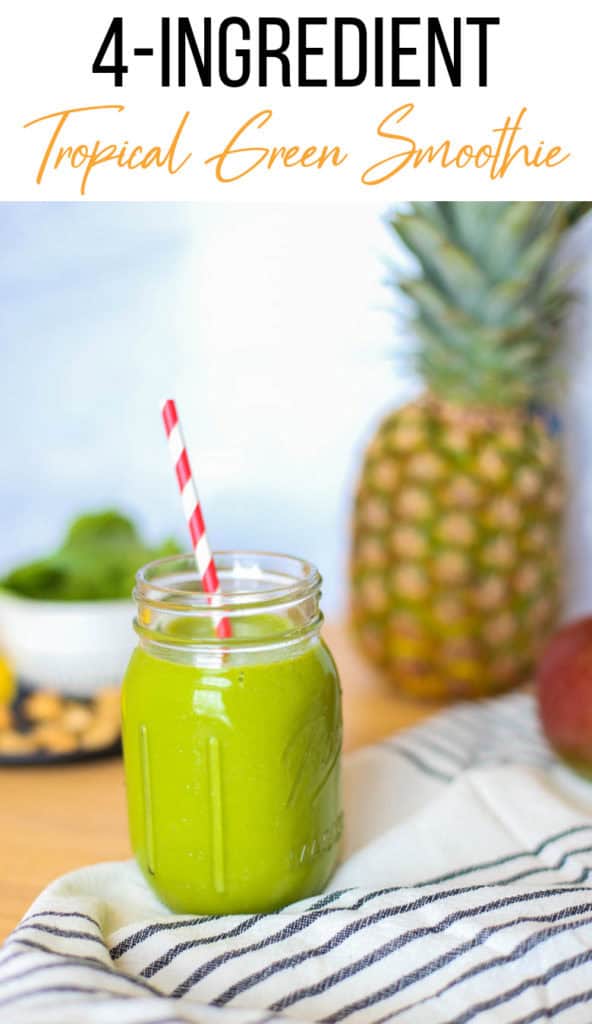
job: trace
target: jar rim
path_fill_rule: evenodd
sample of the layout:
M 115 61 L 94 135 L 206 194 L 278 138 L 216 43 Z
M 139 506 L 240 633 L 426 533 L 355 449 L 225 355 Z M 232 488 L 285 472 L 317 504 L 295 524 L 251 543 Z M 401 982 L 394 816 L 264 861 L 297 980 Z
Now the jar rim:
M 252 549 L 215 551 L 213 555 L 221 585 L 220 594 L 212 595 L 203 591 L 192 551 L 170 556 L 147 563 L 136 574 L 136 587 L 134 594 L 135 599 L 182 607 L 197 611 L 207 611 L 211 614 L 212 608 L 231 611 L 266 604 L 298 601 L 319 590 L 322 582 L 320 571 L 310 562 L 292 555 Z M 245 582 L 245 586 L 225 591 L 223 582 L 228 579 Z

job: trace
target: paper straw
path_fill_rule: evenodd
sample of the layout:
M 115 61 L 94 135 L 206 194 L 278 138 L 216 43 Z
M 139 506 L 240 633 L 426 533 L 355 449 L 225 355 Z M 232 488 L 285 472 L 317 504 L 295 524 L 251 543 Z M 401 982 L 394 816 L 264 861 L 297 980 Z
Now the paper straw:
M 205 593 L 213 596 L 220 592 L 218 575 L 207 537 L 203 515 L 175 402 L 170 399 L 163 402 L 161 407 L 171 460 L 175 470 L 185 516 L 188 526 L 193 550 L 198 571 Z M 232 636 L 231 621 L 225 616 L 219 615 L 214 617 L 216 632 L 220 638 L 228 638 Z

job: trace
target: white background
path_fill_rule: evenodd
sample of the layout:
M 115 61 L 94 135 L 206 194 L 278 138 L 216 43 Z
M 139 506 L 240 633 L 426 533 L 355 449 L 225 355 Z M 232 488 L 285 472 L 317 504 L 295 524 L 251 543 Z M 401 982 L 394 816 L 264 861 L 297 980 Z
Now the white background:
M 486 89 L 475 87 L 474 47 L 466 48 L 465 86 L 457 89 L 445 84 L 436 89 L 375 88 L 335 89 L 230 88 L 160 88 L 157 61 L 131 57 L 125 88 L 115 89 L 107 76 L 92 76 L 90 66 L 113 15 L 125 17 L 127 53 L 135 46 L 157 45 L 161 15 L 236 15 L 238 9 L 224 0 L 208 5 L 189 5 L 179 0 L 119 0 L 118 4 L 82 4 L 75 0 L 56 0 L 52 3 L 4 4 L 0 37 L 1 133 L 0 197 L 7 199 L 77 199 L 81 173 L 64 168 L 49 174 L 41 188 L 33 180 L 50 133 L 47 124 L 23 130 L 24 123 L 57 110 L 96 104 L 124 103 L 126 112 L 90 114 L 68 142 L 114 141 L 167 142 L 185 109 L 192 113 L 187 137 L 195 156 L 186 170 L 175 178 L 158 171 L 128 173 L 114 168 L 98 168 L 91 179 L 88 196 L 95 199 L 350 200 L 354 198 L 380 204 L 411 198 L 577 198 L 588 193 L 592 145 L 584 99 L 589 93 L 589 9 L 581 0 L 565 0 L 559 5 L 536 5 L 526 0 L 511 3 L 488 0 L 440 0 L 438 5 L 422 0 L 404 5 L 371 0 L 363 5 L 363 15 L 369 24 L 374 16 L 438 16 L 445 22 L 453 16 L 501 16 L 502 26 L 490 29 L 490 85 Z M 376 138 L 376 126 L 393 108 L 411 100 L 417 106 L 404 131 L 424 145 L 445 139 L 478 145 L 492 141 L 491 131 L 524 106 L 528 108 L 522 140 L 562 145 L 573 157 L 557 169 L 531 170 L 515 165 L 503 181 L 491 182 L 483 170 L 441 170 L 437 165 L 403 173 L 384 185 L 370 188 L 360 185 L 361 170 L 391 152 L 393 144 Z M 344 166 L 336 170 L 263 169 L 232 185 L 220 185 L 202 160 L 217 152 L 246 118 L 267 106 L 274 110 L 273 120 L 251 143 L 257 145 L 340 144 L 352 155 Z M 281 4 L 281 15 L 360 16 L 360 4 L 350 0 L 316 2 L 306 10 L 293 0 Z M 403 40 L 418 47 L 418 57 L 405 57 L 407 73 L 425 79 L 424 28 L 406 27 Z M 278 5 L 242 0 L 239 13 L 246 18 L 278 14 Z
M 154 537 L 174 531 L 184 542 L 185 528 L 160 421 L 158 400 L 167 392 L 178 397 L 214 547 L 251 546 L 284 550 L 315 560 L 325 576 L 325 609 L 334 614 L 347 603 L 346 567 L 352 491 L 363 448 L 382 415 L 417 388 L 400 358 L 408 340 L 393 290 L 384 283 L 402 266 L 403 256 L 383 222 L 385 208 L 360 205 L 264 205 L 72 204 L 0 205 L 0 333 L 3 361 L 0 413 L 0 571 L 56 543 L 67 518 L 85 509 L 114 503 L 131 511 Z M 577 269 L 574 285 L 580 296 L 570 326 L 567 358 L 566 429 L 573 481 L 569 528 L 570 612 L 592 609 L 592 467 L 589 441 L 592 428 L 592 222 L 580 225 L 563 257 Z
M 397 375 L 392 358 L 397 335 L 393 293 L 382 284 L 400 258 L 381 219 L 385 209 L 362 206 L 234 205 L 191 206 L 160 204 L 0 204 L 0 330 L 3 352 L 3 400 L 0 404 L 0 570 L 56 544 L 67 518 L 85 509 L 114 503 L 132 512 L 154 537 L 173 531 L 186 543 L 184 522 L 160 420 L 159 400 L 168 394 L 177 397 L 214 547 L 248 546 L 289 551 L 317 562 L 325 572 L 328 609 L 345 600 L 344 573 L 351 491 L 363 443 L 382 412 L 414 387 L 410 378 Z

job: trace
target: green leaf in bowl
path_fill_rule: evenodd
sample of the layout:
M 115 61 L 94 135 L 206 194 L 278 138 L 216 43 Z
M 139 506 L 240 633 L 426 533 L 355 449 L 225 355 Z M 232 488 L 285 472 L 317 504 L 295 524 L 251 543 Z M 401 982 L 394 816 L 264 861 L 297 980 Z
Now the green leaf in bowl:
M 145 545 L 132 521 L 113 509 L 102 512 L 86 514 L 75 520 L 68 529 L 64 542 L 55 553 L 14 569 L 0 583 L 4 589 L 21 596 L 39 600 L 70 601 L 114 600 L 130 598 L 138 569 L 148 562 L 180 551 L 178 544 L 170 538 L 155 546 Z

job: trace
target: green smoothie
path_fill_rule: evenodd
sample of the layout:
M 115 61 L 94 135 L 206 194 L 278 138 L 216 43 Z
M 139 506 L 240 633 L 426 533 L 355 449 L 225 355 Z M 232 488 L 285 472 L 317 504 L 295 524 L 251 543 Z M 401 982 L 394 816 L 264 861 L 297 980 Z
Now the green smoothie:
M 202 914 L 268 912 L 323 890 L 335 867 L 343 824 L 340 797 L 339 765 L 342 734 L 340 688 L 333 658 L 315 631 L 290 644 L 281 644 L 287 622 L 279 616 L 262 615 L 235 621 L 228 652 L 199 666 L 199 658 L 176 660 L 175 643 L 182 649 L 213 626 L 180 619 L 167 623 L 167 647 L 141 643 L 132 656 L 123 690 L 123 733 L 130 827 L 133 850 L 143 873 L 162 901 L 176 912 Z

